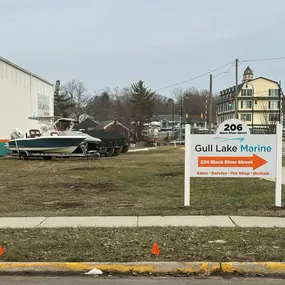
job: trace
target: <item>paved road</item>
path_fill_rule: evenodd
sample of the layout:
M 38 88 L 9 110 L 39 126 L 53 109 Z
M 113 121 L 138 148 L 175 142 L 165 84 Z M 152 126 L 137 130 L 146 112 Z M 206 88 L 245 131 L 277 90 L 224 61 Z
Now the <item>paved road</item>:
M 214 278 L 204 279 L 182 278 L 130 278 L 126 279 L 118 278 L 110 278 L 86 277 L 31 277 L 17 276 L 15 277 L 12 276 L 8 277 L 0 277 L 0 285 L 91 285 L 89 284 L 96 285 L 250 285 L 269 285 L 273 284 L 278 285 L 285 284 L 285 280 L 267 279 L 254 278 L 246 279 L 235 278 L 231 279 Z

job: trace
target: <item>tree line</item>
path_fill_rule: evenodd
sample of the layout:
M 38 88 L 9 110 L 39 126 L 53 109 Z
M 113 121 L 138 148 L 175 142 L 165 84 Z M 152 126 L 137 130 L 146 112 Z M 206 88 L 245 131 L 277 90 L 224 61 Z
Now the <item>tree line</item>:
M 177 88 L 173 90 L 173 94 L 172 99 L 156 92 L 146 86 L 144 82 L 140 80 L 128 87 L 122 88 L 106 88 L 100 91 L 96 91 L 91 94 L 88 91 L 84 83 L 76 80 L 72 80 L 63 84 L 57 79 L 55 86 L 54 97 L 54 108 L 55 116 L 70 117 L 79 120 L 80 116 L 84 114 L 90 115 L 96 120 L 100 122 L 107 120 L 116 119 L 128 127 L 134 129 L 138 137 L 140 136 L 144 123 L 149 122 L 153 115 L 168 115 L 172 114 L 173 108 L 176 115 L 180 114 L 182 107 L 183 115 L 187 111 L 191 120 L 191 116 L 205 114 L 205 109 L 206 99 L 209 99 L 209 90 L 199 90 L 193 87 L 188 89 Z M 217 96 L 213 96 L 213 121 L 215 121 L 216 107 Z

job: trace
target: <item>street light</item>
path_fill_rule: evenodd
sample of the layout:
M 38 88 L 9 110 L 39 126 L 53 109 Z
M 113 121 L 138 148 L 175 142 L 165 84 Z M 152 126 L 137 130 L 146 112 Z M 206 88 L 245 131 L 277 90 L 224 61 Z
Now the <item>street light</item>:
M 254 87 L 251 83 L 247 82 L 246 84 L 246 88 L 248 88 L 248 84 L 251 85 L 253 91 L 252 92 L 252 109 L 251 107 L 252 111 L 252 119 L 251 117 L 252 121 L 251 127 L 252 129 L 252 133 L 254 132 L 253 128 L 254 122 L 253 118 L 254 120 Z

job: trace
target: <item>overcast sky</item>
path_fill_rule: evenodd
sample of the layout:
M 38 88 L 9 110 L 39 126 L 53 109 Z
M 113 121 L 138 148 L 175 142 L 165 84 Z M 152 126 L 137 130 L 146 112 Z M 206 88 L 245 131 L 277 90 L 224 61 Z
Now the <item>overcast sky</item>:
M 141 79 L 151 88 L 155 90 L 196 76 L 235 60 L 236 56 L 241 60 L 285 56 L 285 39 L 284 35 L 285 19 L 285 1 L 281 0 L 246 0 L 232 1 L 226 0 L 59 0 L 0 0 L 0 55 L 33 72 L 53 82 L 59 78 L 62 82 L 72 79 L 82 80 L 87 86 L 90 92 L 106 87 L 125 87 Z M 249 63 L 256 76 L 264 76 L 274 80 L 281 80 L 285 82 L 285 60 L 243 63 L 240 67 L 240 76 Z M 230 65 L 218 71 L 213 75 L 226 71 L 230 72 L 214 78 L 214 92 L 235 84 L 234 69 Z M 184 88 L 195 86 L 200 89 L 209 87 L 209 75 L 178 86 Z M 170 97 L 173 87 L 159 92 Z

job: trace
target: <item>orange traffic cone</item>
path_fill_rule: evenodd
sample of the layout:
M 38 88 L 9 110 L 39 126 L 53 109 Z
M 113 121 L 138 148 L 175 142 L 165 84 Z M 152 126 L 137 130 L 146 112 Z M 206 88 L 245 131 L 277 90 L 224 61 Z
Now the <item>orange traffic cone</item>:
M 2 255 L 6 252 L 5 251 L 2 245 L 0 245 L 0 255 Z
M 154 243 L 153 246 L 152 250 L 152 254 L 157 255 L 161 254 L 160 253 L 160 251 L 157 243 Z

